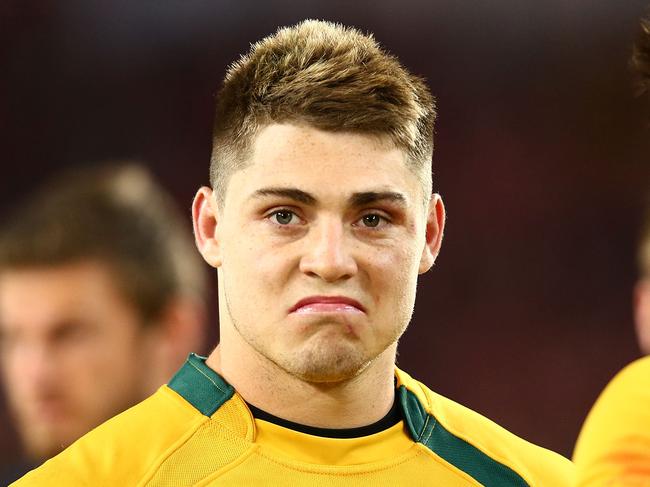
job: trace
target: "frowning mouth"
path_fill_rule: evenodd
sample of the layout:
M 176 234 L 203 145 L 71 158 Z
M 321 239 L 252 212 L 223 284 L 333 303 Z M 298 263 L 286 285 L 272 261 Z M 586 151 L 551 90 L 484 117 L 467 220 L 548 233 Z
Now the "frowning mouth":
M 295 313 L 301 314 L 306 313 L 365 313 L 365 308 L 356 300 L 343 296 L 311 296 L 298 301 L 288 312 Z

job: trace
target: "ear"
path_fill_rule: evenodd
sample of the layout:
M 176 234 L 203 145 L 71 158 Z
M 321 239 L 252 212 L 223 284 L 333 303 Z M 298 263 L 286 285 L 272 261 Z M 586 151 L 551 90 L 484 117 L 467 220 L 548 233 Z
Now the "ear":
M 440 249 L 443 236 L 445 221 L 445 209 L 442 199 L 439 194 L 435 193 L 431 197 L 427 213 L 427 218 L 425 238 L 425 243 L 421 257 L 419 268 L 419 274 L 427 272 L 433 265 L 438 255 Z
M 204 302 L 197 297 L 185 296 L 179 296 L 171 300 L 164 311 L 161 321 L 161 328 L 165 330 L 166 341 L 170 350 L 170 360 L 174 366 L 179 366 L 184 361 L 190 351 L 202 352 L 207 312 Z
M 151 372 L 147 378 L 148 383 L 146 385 L 150 391 L 154 391 L 159 385 L 167 381 L 182 364 L 190 352 L 202 353 L 204 346 L 205 323 L 207 314 L 205 304 L 200 298 L 191 296 L 177 296 L 171 298 L 156 321 L 143 328 L 143 332 L 146 339 L 143 349 L 146 354 L 149 368 Z
M 201 187 L 198 191 L 193 201 L 192 208 L 192 216 L 195 241 L 198 249 L 206 262 L 217 269 L 222 263 L 221 247 L 218 237 L 219 221 L 218 206 L 212 190 L 207 187 Z
M 634 291 L 634 313 L 637 335 L 641 351 L 645 354 L 650 354 L 650 278 L 643 278 L 637 282 Z

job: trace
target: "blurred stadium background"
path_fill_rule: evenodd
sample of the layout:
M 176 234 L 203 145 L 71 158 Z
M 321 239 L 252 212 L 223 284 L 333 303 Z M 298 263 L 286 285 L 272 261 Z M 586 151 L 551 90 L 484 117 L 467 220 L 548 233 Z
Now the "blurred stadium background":
M 158 1 L 4 0 L 0 5 L 0 214 L 5 213 L 36 186 L 64 167 L 120 157 L 144 160 L 187 212 L 196 187 L 207 183 L 214 94 L 228 64 L 256 40 L 282 26 L 310 17 L 337 21 L 370 31 L 413 71 L 426 77 L 438 100 L 439 116 L 434 163 L 434 185 L 446 201 L 449 221 L 441 255 L 433 271 L 422 279 L 415 316 L 400 348 L 399 364 L 436 390 L 484 414 L 529 440 L 570 456 L 579 427 L 595 397 L 616 370 L 639 355 L 632 327 L 631 290 L 635 277 L 635 240 L 645 192 L 650 188 L 650 109 L 633 95 L 632 77 L 627 66 L 631 45 L 648 0 L 494 0 L 487 2 L 461 2 L 449 0 L 301 1 Z M 16 440 L 3 404 L 0 408 L 0 460 L 9 462 L 16 456 Z M 216 344 L 216 316 L 207 348 Z

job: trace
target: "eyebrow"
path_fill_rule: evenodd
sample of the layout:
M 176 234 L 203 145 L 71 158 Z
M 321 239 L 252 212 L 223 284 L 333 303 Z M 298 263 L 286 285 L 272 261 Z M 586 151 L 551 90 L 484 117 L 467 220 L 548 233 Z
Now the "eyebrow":
M 353 193 L 349 200 L 350 206 L 359 207 L 382 201 L 388 201 L 396 203 L 402 206 L 407 206 L 407 199 L 402 193 L 390 191 L 368 191 Z M 294 188 L 273 187 L 260 189 L 254 192 L 251 196 L 253 198 L 261 198 L 269 196 L 284 197 L 307 205 L 316 206 L 318 199 L 310 193 Z
M 256 191 L 252 194 L 251 198 L 260 198 L 270 196 L 282 197 L 290 199 L 309 205 L 315 205 L 317 201 L 315 197 L 308 193 L 295 188 L 264 188 Z
M 354 193 L 350 199 L 350 202 L 352 206 L 358 207 L 382 201 L 388 201 L 397 203 L 401 206 L 407 206 L 407 198 L 402 194 L 397 192 L 387 191 L 379 192 L 370 191 L 364 192 Z

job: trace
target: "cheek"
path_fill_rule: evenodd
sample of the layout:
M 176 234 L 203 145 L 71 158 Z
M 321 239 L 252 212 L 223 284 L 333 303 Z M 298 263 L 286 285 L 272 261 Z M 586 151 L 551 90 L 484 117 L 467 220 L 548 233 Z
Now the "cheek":
M 280 247 L 245 244 L 237 247 L 232 247 L 227 251 L 228 259 L 224 261 L 222 268 L 224 276 L 228 282 L 227 288 L 231 297 L 242 296 L 265 295 L 271 297 L 281 290 L 285 285 L 293 270 L 297 268 L 297 257 L 298 253 L 287 247 Z
M 106 377 L 113 372 L 117 373 L 121 367 L 123 359 L 124 347 L 118 346 L 111 340 L 102 341 L 94 339 L 67 345 L 60 349 L 57 354 L 58 368 L 61 374 L 65 375 L 68 385 L 63 387 L 67 388 L 68 394 L 74 391 L 78 396 L 82 390 L 94 391 L 99 387 L 106 387 Z
M 366 253 L 367 257 L 364 258 L 368 267 L 384 281 L 391 282 L 397 281 L 402 285 L 417 278 L 418 273 L 419 255 L 416 257 L 414 250 L 412 245 L 395 245 L 395 246 L 377 249 L 371 253 Z
M 19 354 L 14 351 L 2 351 L 1 366 L 1 375 L 3 383 L 6 384 L 6 388 L 8 392 L 11 391 L 19 391 L 24 389 L 28 386 L 28 381 L 23 380 L 23 374 L 21 374 L 21 365 L 23 361 Z
M 83 362 L 85 369 L 91 370 L 92 374 L 85 374 L 86 379 L 93 374 L 110 374 L 112 370 L 119 370 L 125 364 L 132 364 L 139 349 L 139 323 L 134 322 L 131 317 L 123 314 L 114 313 L 114 320 L 102 324 L 100 328 L 90 331 L 81 339 L 68 342 L 59 354 L 69 368 L 76 368 Z
M 225 238 L 222 244 L 222 249 L 223 261 L 221 267 L 222 272 L 229 277 L 229 281 L 233 283 L 248 279 L 247 275 L 254 271 L 256 261 L 258 261 L 263 254 L 254 244 L 255 235 L 243 232 L 239 239 L 231 238 Z M 227 235 L 232 235 L 232 230 Z
M 413 305 L 415 297 L 415 289 L 417 281 L 419 260 L 410 246 L 396 246 L 370 254 L 367 265 L 371 269 L 369 278 L 374 282 L 373 293 L 378 302 L 395 307 L 394 312 L 398 313 L 407 312 Z M 386 300 L 390 296 L 390 304 Z M 400 308 L 408 308 L 403 310 Z
M 118 398 L 131 393 L 145 374 L 140 368 L 142 363 L 139 354 L 145 352 L 144 347 L 139 347 L 134 339 L 118 339 L 99 347 L 95 344 L 78 349 L 75 357 L 67 362 L 67 368 L 69 376 L 74 378 L 74 383 L 69 388 L 69 393 L 74 395 L 78 398 L 79 404 L 96 405 L 92 406 L 100 410 L 116 402 Z M 82 397 L 89 394 L 94 397 L 86 399 Z M 103 404 L 106 400 L 108 404 Z

